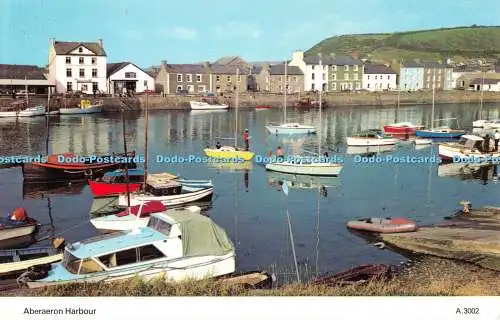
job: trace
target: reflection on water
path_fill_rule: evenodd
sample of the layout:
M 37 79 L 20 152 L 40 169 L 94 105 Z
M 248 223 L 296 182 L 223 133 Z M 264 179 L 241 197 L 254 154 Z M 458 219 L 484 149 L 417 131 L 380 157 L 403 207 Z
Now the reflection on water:
M 382 251 L 368 245 L 345 228 L 345 222 L 359 216 L 406 216 L 420 223 L 434 223 L 456 209 L 460 200 L 467 198 L 474 206 L 487 205 L 498 205 L 499 184 L 491 183 L 484 185 L 474 180 L 446 179 L 440 172 L 445 168 L 432 163 L 407 164 L 386 162 L 373 164 L 355 163 L 345 144 L 345 138 L 360 131 L 378 127 L 396 120 L 394 108 L 328 108 L 322 115 L 322 144 L 325 150 L 337 150 L 342 154 L 347 153 L 341 177 L 327 181 L 317 178 L 309 179 L 297 176 L 273 176 L 260 164 L 250 162 L 238 165 L 205 163 L 156 163 L 156 155 L 203 156 L 203 148 L 217 137 L 234 137 L 235 111 L 200 113 L 185 111 L 151 111 L 149 122 L 149 171 L 154 172 L 173 172 L 189 179 L 212 179 L 215 186 L 215 195 L 212 203 L 206 208 L 209 215 L 226 230 L 235 244 L 238 256 L 237 262 L 240 269 L 265 269 L 295 275 L 295 264 L 291 249 L 290 234 L 286 212 L 288 207 L 298 268 L 303 280 L 312 272 L 334 271 L 365 263 L 392 263 L 400 261 L 403 257 L 390 251 Z M 20 206 L 25 207 L 29 214 L 41 222 L 43 227 L 38 239 L 51 232 L 70 241 L 77 241 L 98 233 L 89 223 L 89 212 L 95 203 L 88 186 L 57 186 L 49 190 L 29 190 L 23 187 L 20 168 L 0 169 L 1 211 L 7 213 Z M 95 153 L 122 152 L 121 114 L 51 118 L 49 152 Z M 251 149 L 259 156 L 281 145 L 288 154 L 317 148 L 317 137 L 278 137 L 266 134 L 265 123 L 282 121 L 282 110 L 259 112 L 252 110 L 239 110 L 238 129 L 248 128 L 251 136 Z M 45 154 L 46 123 L 44 118 L 19 121 L 0 121 L 0 139 L 3 155 Z M 144 153 L 144 119 L 141 113 L 127 113 L 126 118 L 128 149 Z M 462 126 L 469 126 L 478 113 L 477 105 L 446 106 L 437 106 L 436 118 L 459 117 Z M 420 149 L 408 144 L 388 150 L 379 156 L 428 156 L 437 154 L 436 144 Z M 430 124 L 430 107 L 400 107 L 399 120 Z M 318 125 L 319 115 L 316 110 L 296 112 L 292 109 L 288 112 L 287 121 Z M 498 117 L 498 106 L 484 106 L 490 117 Z M 289 187 L 289 196 L 277 191 L 280 181 Z M 269 187 L 270 178 L 275 186 Z
M 482 184 L 488 184 L 488 181 L 498 181 L 498 164 L 475 164 L 453 163 L 447 164 L 442 164 L 438 166 L 438 177 L 450 177 L 457 178 L 463 180 L 480 180 Z

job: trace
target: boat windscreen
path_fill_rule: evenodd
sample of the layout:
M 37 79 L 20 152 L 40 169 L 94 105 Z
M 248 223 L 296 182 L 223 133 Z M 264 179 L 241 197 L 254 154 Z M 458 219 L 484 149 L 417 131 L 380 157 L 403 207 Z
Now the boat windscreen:
M 63 265 L 70 273 L 77 274 L 79 270 L 81 262 L 81 259 L 79 259 L 73 255 L 67 250 L 65 250 L 64 253 L 62 263 Z
M 147 226 L 167 236 L 169 236 L 172 226 L 171 224 L 165 221 L 153 216 L 151 216 Z

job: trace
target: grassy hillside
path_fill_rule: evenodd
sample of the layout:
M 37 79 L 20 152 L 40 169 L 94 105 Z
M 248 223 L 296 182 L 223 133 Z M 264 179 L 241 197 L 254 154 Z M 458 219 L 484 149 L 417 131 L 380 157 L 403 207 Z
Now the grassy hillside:
M 307 51 L 306 55 L 321 53 L 325 55 L 332 53 L 339 55 L 349 54 L 354 51 L 372 60 L 391 62 L 395 59 L 413 60 L 417 58 L 424 59 L 445 59 L 449 57 L 459 61 L 468 58 L 482 57 L 487 58 L 500 58 L 500 27 L 493 27 L 473 26 L 471 27 L 446 28 L 440 29 L 383 34 L 367 34 L 338 36 L 325 39 Z

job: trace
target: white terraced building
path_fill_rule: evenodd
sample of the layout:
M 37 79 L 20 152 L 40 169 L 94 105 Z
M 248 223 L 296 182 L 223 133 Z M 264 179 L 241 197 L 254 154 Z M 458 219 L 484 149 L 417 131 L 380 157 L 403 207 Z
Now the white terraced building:
M 364 66 L 363 83 L 362 81 L 363 89 L 370 91 L 378 91 L 397 90 L 397 75 L 395 71 L 389 66 L 381 64 L 369 64 Z

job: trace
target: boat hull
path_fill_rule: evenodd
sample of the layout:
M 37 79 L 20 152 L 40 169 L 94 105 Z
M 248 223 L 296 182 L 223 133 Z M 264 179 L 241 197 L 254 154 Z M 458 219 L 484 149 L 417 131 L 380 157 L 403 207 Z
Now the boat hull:
M 452 132 L 445 132 L 429 130 L 417 130 L 415 131 L 415 135 L 416 137 L 429 138 L 458 138 L 465 134 L 467 132 L 460 130 L 459 130 Z
M 401 221 L 397 221 L 395 217 L 394 219 L 370 218 L 372 219 L 366 219 L 350 221 L 347 223 L 347 227 L 354 230 L 370 232 L 379 233 L 399 233 L 412 232 L 416 231 L 417 227 L 415 222 L 405 218 L 397 218 L 397 219 Z
M 206 200 L 211 200 L 213 195 L 214 187 L 207 187 L 205 188 L 193 188 L 198 190 L 174 195 L 160 196 L 156 196 L 145 194 L 130 194 L 130 206 L 139 205 L 144 202 L 151 201 L 160 201 L 166 206 L 172 206 L 181 205 L 197 201 Z M 127 195 L 121 194 L 118 199 L 118 206 L 123 207 L 127 207 Z M 190 188 L 183 185 L 183 189 L 189 190 Z
M 237 163 L 240 159 L 245 161 L 249 161 L 250 160 L 254 157 L 254 153 L 249 151 L 240 150 L 230 151 L 223 151 L 219 149 L 206 148 L 204 151 L 205 155 L 208 157 L 220 159 L 232 159 L 236 160 L 233 162 Z
M 28 117 L 43 116 L 46 114 L 45 107 L 43 106 L 36 106 L 38 107 L 34 107 L 19 111 L 18 116 L 19 117 Z
M 132 192 L 136 192 L 140 189 L 143 184 L 141 183 L 129 183 L 127 189 L 127 183 L 109 183 L 98 181 L 94 181 L 89 179 L 88 182 L 89 185 L 94 198 L 104 197 L 117 196 L 120 194 L 126 193 L 127 191 Z
M 30 235 L 34 233 L 38 225 L 34 224 L 29 224 L 27 225 L 21 226 L 14 228 L 10 228 L 0 229 L 0 241 L 5 240 L 18 238 Z
M 104 110 L 102 106 L 90 106 L 92 107 L 82 108 L 61 108 L 58 112 L 62 115 L 68 115 L 85 114 L 89 114 L 100 113 Z
M 0 118 L 16 118 L 18 114 L 18 112 L 16 111 L 3 111 L 1 112 L 0 113 Z
M 194 101 L 190 101 L 190 105 L 192 110 L 215 110 L 228 109 L 228 105 L 213 105 L 203 102 Z
M 371 138 L 353 137 L 349 137 L 346 139 L 348 147 L 349 146 L 385 146 L 394 145 L 400 141 L 401 140 L 391 138 L 389 139 L 384 138 L 380 139 L 376 138 Z
M 423 127 L 421 126 L 412 125 L 408 124 L 403 125 L 399 125 L 393 124 L 395 125 L 387 125 L 383 127 L 385 133 L 389 134 L 404 135 L 408 134 L 409 135 L 415 135 L 415 131 L 419 129 L 423 129 Z
M 278 135 L 283 134 L 283 135 L 300 134 L 312 134 L 316 133 L 317 129 L 315 127 L 311 126 L 300 125 L 296 126 L 276 125 L 267 125 L 266 128 L 267 129 L 269 133 Z
M 61 261 L 63 257 L 63 254 L 55 254 L 47 256 L 38 258 L 30 259 L 22 261 L 5 263 L 0 264 L 0 276 L 4 276 L 19 273 L 31 267 L 38 265 L 53 263 Z
M 235 256 L 234 251 L 222 256 L 205 256 L 176 259 L 172 259 L 172 261 L 158 262 L 154 264 L 137 265 L 119 269 L 115 271 L 101 272 L 94 274 L 90 274 L 70 280 L 56 281 L 44 281 L 44 279 L 33 281 L 27 281 L 26 284 L 29 288 L 38 288 L 50 286 L 76 283 L 97 282 L 104 282 L 108 283 L 138 277 L 145 281 L 154 279 L 162 276 L 168 282 L 176 282 L 188 279 L 203 279 L 231 274 L 235 271 Z M 52 268 L 59 265 L 53 264 Z
M 284 161 L 283 162 L 271 163 L 266 164 L 266 170 L 289 174 L 305 175 L 320 176 L 338 176 L 342 170 L 343 166 L 339 164 L 325 163 L 298 164 L 297 164 Z

